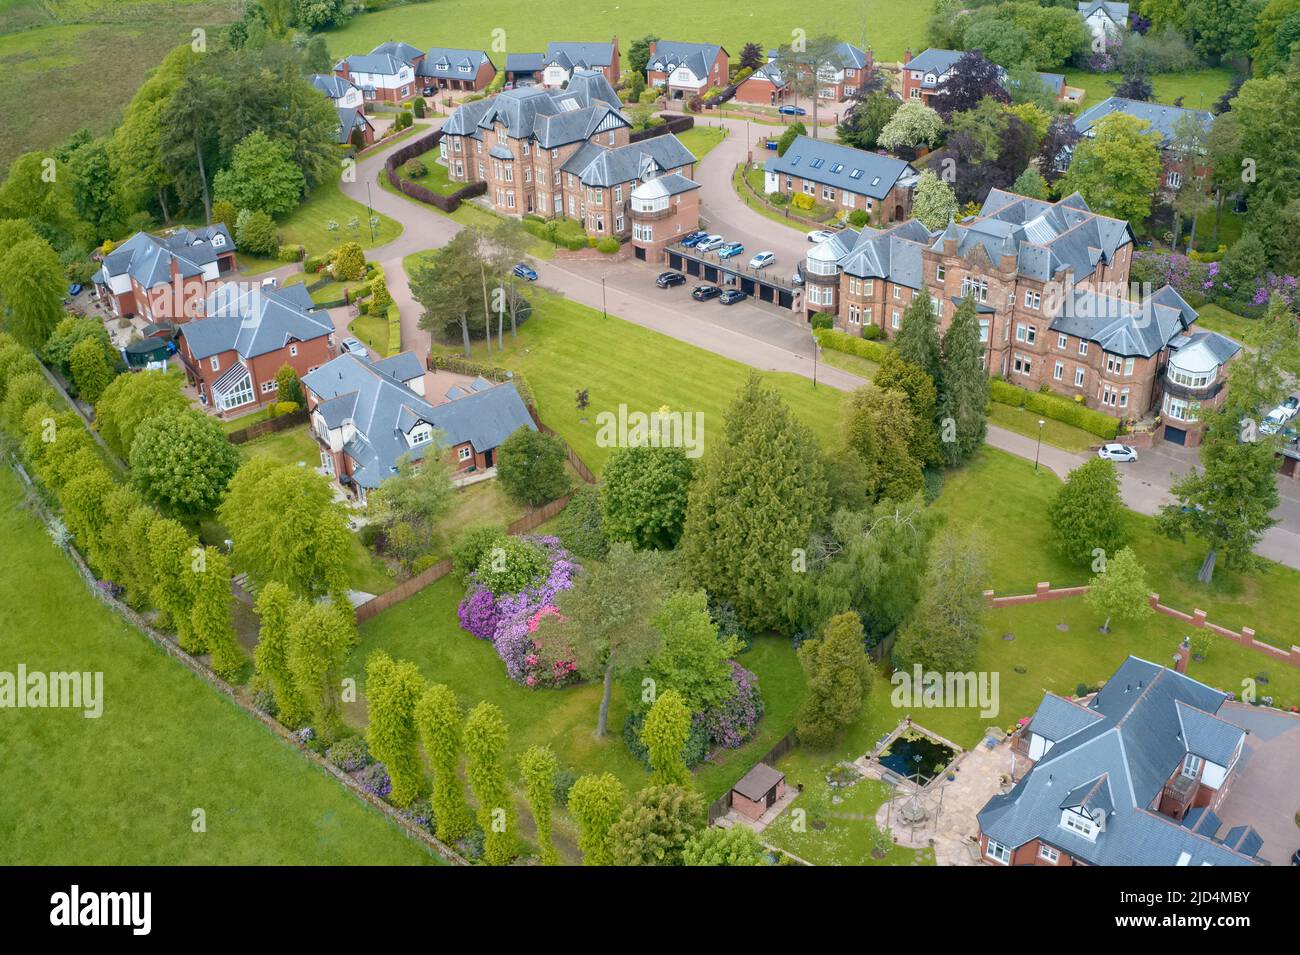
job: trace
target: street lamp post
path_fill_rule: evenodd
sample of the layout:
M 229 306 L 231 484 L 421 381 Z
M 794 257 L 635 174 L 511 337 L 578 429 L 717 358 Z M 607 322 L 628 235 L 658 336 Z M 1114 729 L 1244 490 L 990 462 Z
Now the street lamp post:
M 1039 458 L 1041 450 L 1043 428 L 1046 422 L 1042 419 L 1038 419 L 1038 439 L 1035 460 L 1035 472 L 1037 473 L 1039 466 Z
M 601 279 L 602 289 L 602 318 L 607 320 L 606 289 L 606 276 L 602 275 Z
M 368 222 L 372 244 L 372 246 L 375 241 L 373 220 L 374 214 L 371 199 L 370 182 L 367 180 L 367 200 Z
M 814 351 L 813 388 L 817 387 L 818 359 L 820 348 L 819 342 L 814 333 L 813 337 Z

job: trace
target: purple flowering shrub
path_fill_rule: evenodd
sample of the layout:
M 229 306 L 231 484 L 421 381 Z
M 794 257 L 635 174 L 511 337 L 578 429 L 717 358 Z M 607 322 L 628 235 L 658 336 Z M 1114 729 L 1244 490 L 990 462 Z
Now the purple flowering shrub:
M 491 641 L 512 680 L 530 687 L 563 685 L 578 677 L 569 649 L 549 645 L 538 632 L 540 623 L 549 616 L 559 617 L 554 605 L 557 594 L 572 587 L 574 575 L 580 568 L 554 536 L 524 538 L 542 549 L 549 563 L 549 569 L 543 579 L 515 594 L 495 595 L 478 581 L 475 574 L 470 574 L 470 592 L 457 608 L 460 626 L 477 638 Z
M 1251 302 L 1254 306 L 1267 306 L 1273 294 L 1277 293 L 1286 303 L 1288 307 L 1294 308 L 1299 300 L 1297 296 L 1297 277 L 1293 275 L 1277 275 L 1270 272 L 1257 287 Z
M 765 708 L 759 689 L 756 675 L 733 660 L 731 664 L 735 693 L 718 706 L 695 715 L 707 731 L 712 742 L 725 748 L 737 748 L 749 739 L 755 726 L 764 713 Z
M 391 781 L 388 771 L 382 762 L 375 762 L 352 774 L 362 788 L 381 798 L 387 798 L 391 791 Z

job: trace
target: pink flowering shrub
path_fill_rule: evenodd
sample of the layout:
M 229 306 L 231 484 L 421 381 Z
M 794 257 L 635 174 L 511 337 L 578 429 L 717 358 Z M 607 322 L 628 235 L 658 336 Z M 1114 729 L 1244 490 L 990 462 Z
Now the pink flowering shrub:
M 703 725 L 712 743 L 726 748 L 737 748 L 749 739 L 755 726 L 766 710 L 760 694 L 756 675 L 733 660 L 731 664 L 735 692 L 719 705 L 696 714 L 694 719 Z
M 580 568 L 554 536 L 524 538 L 544 549 L 549 562 L 549 570 L 543 580 L 515 594 L 494 595 L 471 576 L 469 593 L 457 609 L 461 627 L 479 639 L 488 639 L 506 666 L 507 673 L 512 680 L 530 687 L 559 686 L 576 679 L 578 671 L 568 648 L 548 646 L 538 633 L 539 625 L 548 617 L 560 618 L 554 602 L 558 593 L 571 588 L 574 575 Z

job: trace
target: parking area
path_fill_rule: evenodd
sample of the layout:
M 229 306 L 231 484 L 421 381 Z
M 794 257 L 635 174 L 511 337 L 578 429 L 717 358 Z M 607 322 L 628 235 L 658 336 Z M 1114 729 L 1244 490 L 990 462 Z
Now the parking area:
M 1287 865 L 1292 853 L 1300 848 L 1300 790 L 1296 787 L 1300 776 L 1300 716 L 1266 708 L 1230 702 L 1224 704 L 1218 715 L 1249 732 L 1235 780 L 1216 813 L 1224 824 L 1222 833 L 1237 825 L 1252 825 L 1264 840 L 1260 856 L 1274 865 Z
M 724 258 L 720 253 L 726 248 L 704 252 L 678 244 L 666 249 L 668 268 L 687 275 L 687 285 L 709 284 L 728 289 L 738 289 L 751 298 L 789 310 L 802 310 L 802 287 L 791 280 L 797 263 L 782 263 L 779 257 L 763 268 L 756 268 L 751 264 L 756 252 L 747 248 L 739 254 Z

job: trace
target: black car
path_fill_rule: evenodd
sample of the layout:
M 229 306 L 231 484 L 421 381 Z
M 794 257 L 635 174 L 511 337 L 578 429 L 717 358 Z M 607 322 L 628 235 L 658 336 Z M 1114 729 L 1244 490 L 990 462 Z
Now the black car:
M 432 86 L 425 86 L 422 91 L 422 95 L 426 97 L 431 97 L 435 95 L 437 91 L 437 88 Z
M 700 301 L 706 301 L 721 295 L 722 291 L 719 287 L 711 285 L 702 285 L 694 288 L 691 294 L 693 299 Z
M 719 296 L 719 302 L 724 305 L 731 305 L 743 300 L 748 297 L 746 293 L 738 289 L 728 289 Z
M 674 271 L 667 271 L 660 274 L 656 279 L 656 285 L 660 288 L 669 288 L 686 283 L 686 278 L 682 273 Z

